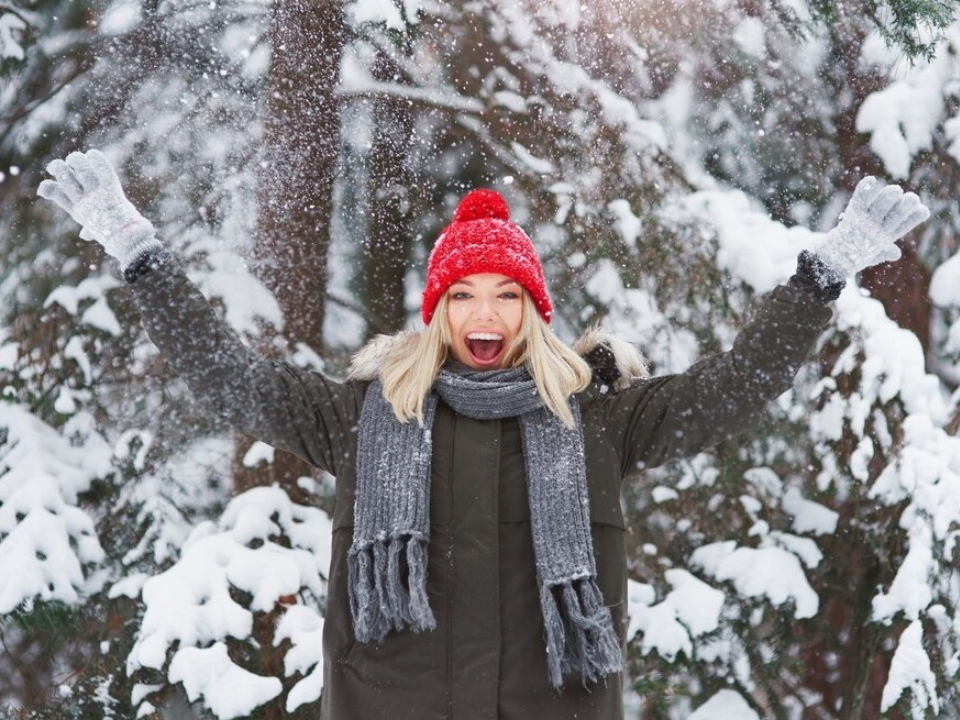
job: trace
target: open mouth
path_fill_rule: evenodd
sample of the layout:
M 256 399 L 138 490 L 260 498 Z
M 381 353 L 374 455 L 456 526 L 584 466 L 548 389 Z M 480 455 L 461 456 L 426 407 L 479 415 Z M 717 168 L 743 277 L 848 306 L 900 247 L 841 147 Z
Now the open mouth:
M 466 339 L 466 346 L 474 360 L 479 364 L 490 364 L 496 361 L 496 360 L 502 352 L 504 347 L 504 339 L 502 335 L 496 333 L 478 332 L 469 333 Z

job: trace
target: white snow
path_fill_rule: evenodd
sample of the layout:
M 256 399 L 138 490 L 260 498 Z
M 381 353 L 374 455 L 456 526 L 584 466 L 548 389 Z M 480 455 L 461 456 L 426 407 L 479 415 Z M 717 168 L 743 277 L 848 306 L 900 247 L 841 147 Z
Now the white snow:
M 674 589 L 659 604 L 653 604 L 655 596 L 651 587 L 638 584 L 631 585 L 629 612 L 628 638 L 632 638 L 638 632 L 642 633 L 641 647 L 644 654 L 654 651 L 671 662 L 680 652 L 693 659 L 693 641 L 700 636 L 713 632 L 718 628 L 720 615 L 725 599 L 724 594 L 700 580 L 686 570 L 676 569 L 666 571 L 665 578 Z
M 602 303 L 611 304 L 623 296 L 624 290 L 617 267 L 610 259 L 603 259 L 595 264 L 595 270 L 585 285 L 585 289 Z
M 407 23 L 415 24 L 418 20 L 418 13 L 422 5 L 422 0 L 405 0 L 395 3 L 388 0 L 355 0 L 347 4 L 346 8 L 351 20 L 354 25 L 365 23 L 383 23 L 388 29 L 404 31 Z
M 150 577 L 144 573 L 134 573 L 125 577 L 113 584 L 108 592 L 108 596 L 111 598 L 123 597 L 136 598 L 140 596 L 143 586 Z
M 11 12 L 0 13 L 0 60 L 7 58 L 24 61 L 26 53 L 22 45 L 22 38 L 27 26 L 23 19 Z
M 792 528 L 799 533 L 810 533 L 816 535 L 826 535 L 835 533 L 839 517 L 838 513 L 818 503 L 809 500 L 803 497 L 797 488 L 789 488 L 784 495 L 782 504 L 784 509 L 792 518 Z
M 684 564 L 661 539 L 643 543 L 644 563 L 660 563 L 668 589 L 629 582 L 630 635 L 647 654 L 722 664 L 744 694 L 728 688 L 676 710 L 692 720 L 758 720 L 748 701 L 752 672 L 730 620 L 755 621 L 774 607 L 799 619 L 814 616 L 820 603 L 805 574 L 825 561 L 817 541 L 847 529 L 835 509 L 853 494 L 896 515 L 907 543 L 892 579 L 876 589 L 871 622 L 907 629 L 900 635 L 882 700 L 886 709 L 909 692 L 915 718 L 938 711 L 937 676 L 925 649 L 938 641 L 948 673 L 960 669 L 960 650 L 948 639 L 960 631 L 960 576 L 945 564 L 960 537 L 960 439 L 944 429 L 956 406 L 939 378 L 926 372 L 927 360 L 914 334 L 898 329 L 880 305 L 851 283 L 836 306 L 836 320 L 821 340 L 842 349 L 828 377 L 804 383 L 778 400 L 777 410 L 808 429 L 821 469 L 814 482 L 832 507 L 813 501 L 804 467 L 783 471 L 760 465 L 744 473 L 742 487 L 729 494 L 711 457 L 699 456 L 651 482 L 652 512 L 668 518 L 687 490 L 714 487 L 711 509 L 728 502 L 749 517 L 747 540 L 708 539 Z M 143 599 L 144 617 L 128 667 L 156 668 L 219 718 L 246 716 L 280 693 L 279 679 L 254 676 L 229 659 L 227 639 L 249 643 L 253 614 L 279 609 L 274 644 L 289 642 L 283 673 L 302 676 L 285 699 L 288 713 L 317 701 L 322 687 L 321 608 L 330 553 L 330 520 L 315 509 L 296 507 L 275 487 L 239 494 L 215 520 L 190 524 L 163 516 L 212 517 L 201 505 L 220 506 L 204 488 L 210 477 L 229 478 L 233 459 L 230 440 L 202 438 L 153 469 L 154 434 L 146 428 L 108 426 L 101 437 L 81 382 L 93 383 L 99 374 L 99 341 L 122 337 L 111 303 L 118 283 L 110 273 L 95 273 L 77 285 L 58 287 L 45 299 L 94 332 L 71 338 L 58 360 L 76 364 L 76 376 L 47 396 L 57 414 L 71 418 L 61 429 L 41 423 L 18 402 L 18 377 L 0 386 L 0 566 L 0 612 L 49 598 L 78 604 L 103 581 L 103 556 L 92 516 L 77 504 L 96 479 L 110 478 L 114 462 L 141 472 L 136 487 L 124 488 L 123 501 L 143 507 L 136 521 L 149 528 L 125 556 L 126 574 L 109 584 L 108 596 Z M 573 223 L 590 211 L 606 220 L 627 249 L 635 252 L 653 220 L 698 227 L 695 251 L 716 264 L 733 282 L 763 293 L 792 274 L 799 249 L 818 247 L 823 235 L 773 222 L 756 198 L 719 186 L 695 163 L 697 137 L 665 131 L 689 120 L 696 91 L 691 67 L 681 62 L 673 85 L 655 103 L 634 101 L 601 79 L 603 74 L 574 63 L 575 45 L 552 46 L 539 31 L 544 23 L 562 34 L 597 20 L 593 6 L 547 2 L 533 7 L 497 0 L 493 31 L 549 86 L 583 109 L 570 115 L 569 134 L 599 127 L 622 134 L 626 167 L 647 151 L 661 151 L 700 191 L 667 196 L 667 209 L 651 219 L 619 189 L 611 195 L 597 166 L 569 170 L 562 155 L 521 135 L 485 147 L 522 180 L 555 174 L 556 224 Z M 959 29 L 953 27 L 932 62 L 909 65 L 871 39 L 862 58 L 887 79 L 859 108 L 857 124 L 890 177 L 911 177 L 917 157 L 943 146 L 960 163 L 960 117 L 955 116 Z M 251 174 L 220 172 L 231 179 L 215 190 L 234 196 L 228 213 L 205 197 L 218 222 L 181 233 L 183 218 L 196 214 L 194 187 L 157 205 L 190 266 L 203 291 L 221 303 L 230 326 L 253 336 L 261 324 L 282 325 L 278 305 L 249 272 L 242 240 L 252 228 Z M 535 123 L 531 110 L 544 101 L 516 78 L 490 77 L 476 96 L 429 76 L 439 68 L 432 57 L 394 58 L 412 84 L 373 81 L 361 39 L 347 49 L 338 96 L 347 101 L 376 94 L 431 106 L 466 130 L 483 130 L 489 113 Z M 661 373 L 684 369 L 700 356 L 700 337 L 680 326 L 689 318 L 659 304 L 656 281 L 644 284 L 609 259 L 587 267 L 587 253 L 569 255 L 569 268 L 583 269 L 587 291 L 599 307 L 579 308 L 587 315 L 603 310 L 612 329 L 645 348 Z M 149 84 L 130 102 L 156 115 L 122 141 L 143 148 L 143 171 L 158 177 L 194 149 L 208 162 L 237 161 L 228 138 L 186 139 L 180 112 L 158 112 L 151 98 L 169 98 L 200 114 L 197 90 L 181 77 Z M 258 83 L 267 71 L 266 14 L 254 9 L 218 37 L 203 38 L 235 64 L 229 71 Z M 370 22 L 401 33 L 434 9 L 420 0 L 355 0 L 344 5 L 355 28 Z M 763 64 L 775 38 L 758 18 L 742 17 L 729 37 L 734 49 Z M 930 299 L 954 318 L 960 305 L 960 255 L 934 268 Z M 36 109 L 17 140 L 27 145 L 61 118 L 76 97 L 67 90 Z M 0 16 L 0 58 L 24 59 L 24 22 L 10 12 Z M 137 2 L 114 0 L 98 31 L 121 34 L 141 21 Z M 345 347 L 358 341 L 363 329 L 352 314 L 334 309 L 328 315 L 329 336 Z M 0 372 L 18 369 L 19 349 L 0 329 Z M 155 712 L 149 698 L 163 685 L 140 685 L 133 690 L 138 717 Z M 563 228 L 549 226 L 537 238 L 538 246 L 559 251 L 568 239 Z M 273 448 L 256 443 L 242 460 L 249 468 L 273 460 Z M 332 262 L 335 290 L 348 290 L 350 257 Z M 301 345 L 293 361 L 321 371 L 324 361 Z M 416 307 L 421 276 L 412 267 L 408 273 L 409 307 Z M 824 44 L 810 43 L 796 68 L 815 64 Z M 678 534 L 700 532 L 691 517 L 670 517 Z M 943 350 L 960 353 L 960 323 L 954 322 Z M 820 206 L 823 223 L 835 216 L 844 196 Z M 250 603 L 236 603 L 227 592 L 231 584 L 249 594 Z M 740 617 L 744 598 L 762 601 L 751 617 Z M 142 367 L 156 357 L 141 345 L 132 355 Z M 0 90 L 0 106 L 19 90 L 15 80 Z M 138 569 L 152 562 L 170 569 L 152 577 Z M 711 328 L 720 341 L 733 337 L 733 325 Z M 732 14 L 736 4 L 717 0 L 712 5 Z M 787 447 L 782 458 L 787 467 L 799 456 Z M 806 5 L 790 0 L 788 6 L 806 15 Z M 651 55 L 636 47 L 637 64 Z M 96 692 L 105 698 L 109 676 Z M 792 217 L 812 217 L 802 207 Z
M 656 486 L 651 493 L 651 497 L 655 503 L 659 504 L 679 498 L 679 493 L 674 489 L 663 486 Z
M 524 97 L 512 91 L 504 90 L 494 92 L 492 98 L 496 104 L 506 108 L 511 111 L 517 113 L 523 113 L 527 111 L 527 102 Z
M 61 285 L 53 290 L 47 297 L 43 305 L 45 309 L 55 303 L 61 305 L 70 315 L 76 315 L 82 302 L 88 300 L 92 300 L 96 302 L 103 300 L 105 294 L 109 291 L 120 286 L 119 282 L 111 276 L 105 275 L 100 275 L 85 278 L 76 286 Z
M 730 581 L 739 593 L 747 597 L 766 597 L 773 605 L 778 606 L 791 602 L 794 606 L 794 617 L 800 619 L 812 617 L 816 614 L 819 606 L 819 598 L 811 587 L 795 554 L 777 547 L 754 548 L 738 547 L 736 541 L 722 541 L 701 546 L 691 554 L 690 563 L 719 581 Z
M 293 504 L 285 492 L 276 487 L 251 489 L 232 500 L 215 526 L 210 522 L 197 527 L 184 546 L 180 560 L 169 570 L 153 577 L 143 584 L 142 595 L 146 608 L 135 645 L 127 659 L 128 673 L 142 667 L 163 670 L 170 648 L 180 647 L 166 672 L 171 682 L 182 682 L 192 698 L 200 698 L 221 717 L 245 715 L 280 692 L 278 679 L 253 677 L 217 649 L 228 638 L 245 639 L 250 637 L 255 612 L 271 612 L 280 604 L 287 608 L 279 624 L 277 643 L 287 638 L 294 644 L 288 655 L 287 673 L 307 672 L 307 676 L 297 684 L 296 697 L 288 703 L 308 702 L 318 694 L 323 672 L 309 669 L 321 661 L 317 638 L 322 622 L 314 610 L 290 602 L 302 596 L 314 603 L 325 594 L 325 577 L 330 560 L 331 527 L 329 518 L 320 510 Z M 247 681 L 251 690 L 226 698 L 230 682 Z M 230 596 L 231 587 L 249 594 L 249 604 L 242 606 Z M 272 538 L 282 535 L 290 540 L 290 548 L 276 543 Z M 205 663 L 218 668 L 215 673 L 198 672 Z
M 800 227 L 787 228 L 775 221 L 745 194 L 737 191 L 708 190 L 682 196 L 668 212 L 682 218 L 697 220 L 706 228 L 715 228 L 719 244 L 717 263 L 736 278 L 748 284 L 759 293 L 768 292 L 792 275 L 796 267 L 797 256 L 801 250 L 813 248 L 820 240 L 820 235 Z
M 643 229 L 643 223 L 641 219 L 633 213 L 628 201 L 624 199 L 618 199 L 608 203 L 607 208 L 614 216 L 616 226 L 625 244 L 629 247 L 634 248 Z
M 58 413 L 65 414 L 70 414 L 76 411 L 78 407 L 73 394 L 69 387 L 63 386 L 58 391 L 57 398 L 54 403 L 54 408 Z
M 740 21 L 733 34 L 733 40 L 742 51 L 754 57 L 762 59 L 765 53 L 765 28 L 760 18 L 754 17 L 746 17 Z
M 142 16 L 140 4 L 131 0 L 117 0 L 108 7 L 98 25 L 100 32 L 106 35 L 120 35 L 129 32 L 141 22 Z
M 956 26 L 948 31 L 947 36 L 940 44 L 934 60 L 929 63 L 918 63 L 904 72 L 904 77 L 869 95 L 859 109 L 855 125 L 859 132 L 870 134 L 870 148 L 882 161 L 887 172 L 895 178 L 904 178 L 908 176 L 913 158 L 916 154 L 931 147 L 935 130 L 944 119 L 945 99 L 950 93 L 946 90 L 955 80 L 954 57 L 960 31 Z M 891 73 L 905 66 L 901 59 L 867 55 Z
M 932 671 L 929 658 L 922 644 L 923 629 L 920 620 L 914 620 L 901 635 L 891 664 L 887 683 L 884 688 L 881 700 L 881 710 L 886 711 L 892 707 L 907 689 L 912 692 L 911 715 L 915 720 L 920 720 L 930 716 L 927 711 L 937 716 L 940 711 L 936 679 Z
M 68 604 L 77 604 L 88 589 L 88 577 L 105 556 L 97 536 L 93 520 L 76 506 L 79 494 L 87 490 L 95 479 L 105 477 L 112 471 L 106 443 L 92 435 L 84 414 L 79 414 L 75 423 L 66 425 L 63 435 L 17 405 L 0 402 L 0 428 L 5 432 L 6 442 L 0 446 L 0 578 L 0 616 L 23 604 L 30 606 L 37 600 L 58 600 Z M 86 447 L 75 445 L 68 439 L 73 431 L 90 441 Z
M 863 295 L 854 286 L 847 286 L 836 303 L 835 325 L 838 330 L 849 333 L 861 344 L 860 349 L 867 357 L 862 367 L 863 378 L 860 386 L 868 393 L 867 400 L 856 409 L 856 417 L 852 418 L 859 427 L 866 421 L 874 401 L 887 402 L 896 397 L 903 402 L 908 412 L 926 415 L 939 424 L 947 421 L 948 409 L 937 378 L 926 373 L 924 354 L 916 335 L 900 328 L 888 317 L 881 303 Z M 844 369 L 838 362 L 834 374 Z
M 150 431 L 135 429 L 131 428 L 123 432 L 120 437 L 116 442 L 114 448 L 114 456 L 121 461 L 130 458 L 131 446 L 135 440 L 139 443 L 139 447 L 132 461 L 135 469 L 142 470 L 145 465 L 147 455 L 152 447 L 154 439 L 153 435 Z
M 960 307 L 960 253 L 957 253 L 938 266 L 932 275 L 929 296 L 936 305 L 943 307 Z
M 760 720 L 760 716 L 755 712 L 741 695 L 736 691 L 724 689 L 717 692 L 705 703 L 688 716 L 688 720 Z
M 238 264 L 239 259 L 234 253 L 219 252 L 208 254 L 208 261 L 214 269 L 203 273 L 193 272 L 189 273 L 192 279 L 208 299 L 221 299 L 225 310 L 224 319 L 230 327 L 241 333 L 255 337 L 259 334 L 258 321 L 263 320 L 278 328 L 283 328 L 283 319 L 281 310 L 273 294 L 268 291 L 265 286 L 250 275 L 246 268 Z
M 323 618 L 314 608 L 301 605 L 296 605 L 288 608 L 278 623 L 274 641 L 277 646 L 284 640 L 290 640 L 293 646 L 284 657 L 285 674 L 289 677 L 300 672 L 304 677 L 291 689 L 286 702 L 286 712 L 293 712 L 300 706 L 314 702 L 319 698 L 323 685 L 323 661 L 322 644 Z
M 253 443 L 247 451 L 243 458 L 242 463 L 244 467 L 252 468 L 261 463 L 272 464 L 274 460 L 275 452 L 275 448 L 262 442 L 258 441 Z
M 86 385 L 92 384 L 93 379 L 92 368 L 92 364 L 83 343 L 83 339 L 80 335 L 75 335 L 70 338 L 65 347 L 63 353 L 64 357 L 75 361 L 83 374 L 83 380 Z
M 542 158 L 537 157 L 521 144 L 517 142 L 511 142 L 511 148 L 521 162 L 529 168 L 533 173 L 543 175 L 549 175 L 554 174 L 556 170 L 552 163 Z
M 282 683 L 278 678 L 258 676 L 243 669 L 232 662 L 228 655 L 226 645 L 220 641 L 206 648 L 184 647 L 176 652 L 171 662 L 168 676 L 171 682 L 182 683 L 191 703 L 201 698 L 207 707 L 221 720 L 226 720 L 249 715 L 252 710 L 278 696 L 282 691 Z
M 900 612 L 909 620 L 916 620 L 932 601 L 930 581 L 935 567 L 932 550 L 932 540 L 929 527 L 924 522 L 914 522 L 910 528 L 909 537 L 909 549 L 906 556 L 900 565 L 889 591 L 879 593 L 873 598 L 872 607 L 873 620 L 888 621 Z

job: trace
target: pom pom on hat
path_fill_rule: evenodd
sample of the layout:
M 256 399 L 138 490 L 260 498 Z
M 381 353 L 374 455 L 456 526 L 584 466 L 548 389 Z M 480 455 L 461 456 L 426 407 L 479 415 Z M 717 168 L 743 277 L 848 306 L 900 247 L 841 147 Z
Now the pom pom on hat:
M 479 189 L 470 192 L 462 199 L 455 212 L 453 222 L 466 222 L 487 219 L 494 219 L 504 221 L 509 220 L 509 208 L 505 200 L 498 192 L 487 189 Z
M 437 304 L 451 284 L 466 276 L 479 273 L 496 273 L 508 276 L 522 285 L 530 294 L 542 318 L 548 323 L 552 315 L 552 305 L 546 288 L 542 266 L 532 242 L 519 226 L 509 221 L 509 206 L 498 192 L 487 189 L 470 191 L 460 202 L 452 222 L 440 235 L 429 257 L 426 286 L 423 292 L 422 317 L 426 325 L 430 323 Z

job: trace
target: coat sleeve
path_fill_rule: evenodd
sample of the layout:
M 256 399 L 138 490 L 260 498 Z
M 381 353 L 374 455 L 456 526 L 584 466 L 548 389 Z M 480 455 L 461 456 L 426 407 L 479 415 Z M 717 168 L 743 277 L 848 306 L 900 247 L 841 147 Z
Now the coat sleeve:
M 362 389 L 356 383 L 339 383 L 315 372 L 306 371 L 286 363 L 268 360 L 246 347 L 233 332 L 224 325 L 194 283 L 190 281 L 171 254 L 161 252 L 144 258 L 127 269 L 125 275 L 146 331 L 165 359 L 185 382 L 197 399 L 234 427 L 272 446 L 292 453 L 336 476 L 344 459 L 349 436 L 354 433 L 362 401 Z
M 622 473 L 626 475 L 681 457 L 689 456 L 746 431 L 761 419 L 767 403 L 787 390 L 814 343 L 833 315 L 823 293 L 810 278 L 798 273 L 766 296 L 747 325 L 742 328 L 729 351 L 702 360 L 683 373 L 651 378 L 612 395 L 601 402 L 603 422 L 620 456 Z

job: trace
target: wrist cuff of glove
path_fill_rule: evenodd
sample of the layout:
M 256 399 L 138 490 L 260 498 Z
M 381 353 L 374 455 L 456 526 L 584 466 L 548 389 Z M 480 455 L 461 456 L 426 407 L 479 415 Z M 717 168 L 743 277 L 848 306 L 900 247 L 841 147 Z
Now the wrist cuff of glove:
M 118 260 L 123 271 L 142 255 L 163 249 L 163 244 L 157 239 L 153 226 L 148 223 L 144 226 L 136 228 L 133 232 L 127 233 L 124 241 L 116 244 L 112 252 Z
M 128 284 L 132 284 L 153 270 L 173 260 L 173 256 L 157 241 L 155 248 L 148 249 L 139 255 L 123 269 L 123 275 L 125 280 Z
M 847 283 L 843 273 L 826 263 L 817 255 L 805 249 L 798 255 L 797 276 L 811 287 L 822 302 L 827 303 L 837 299 Z

